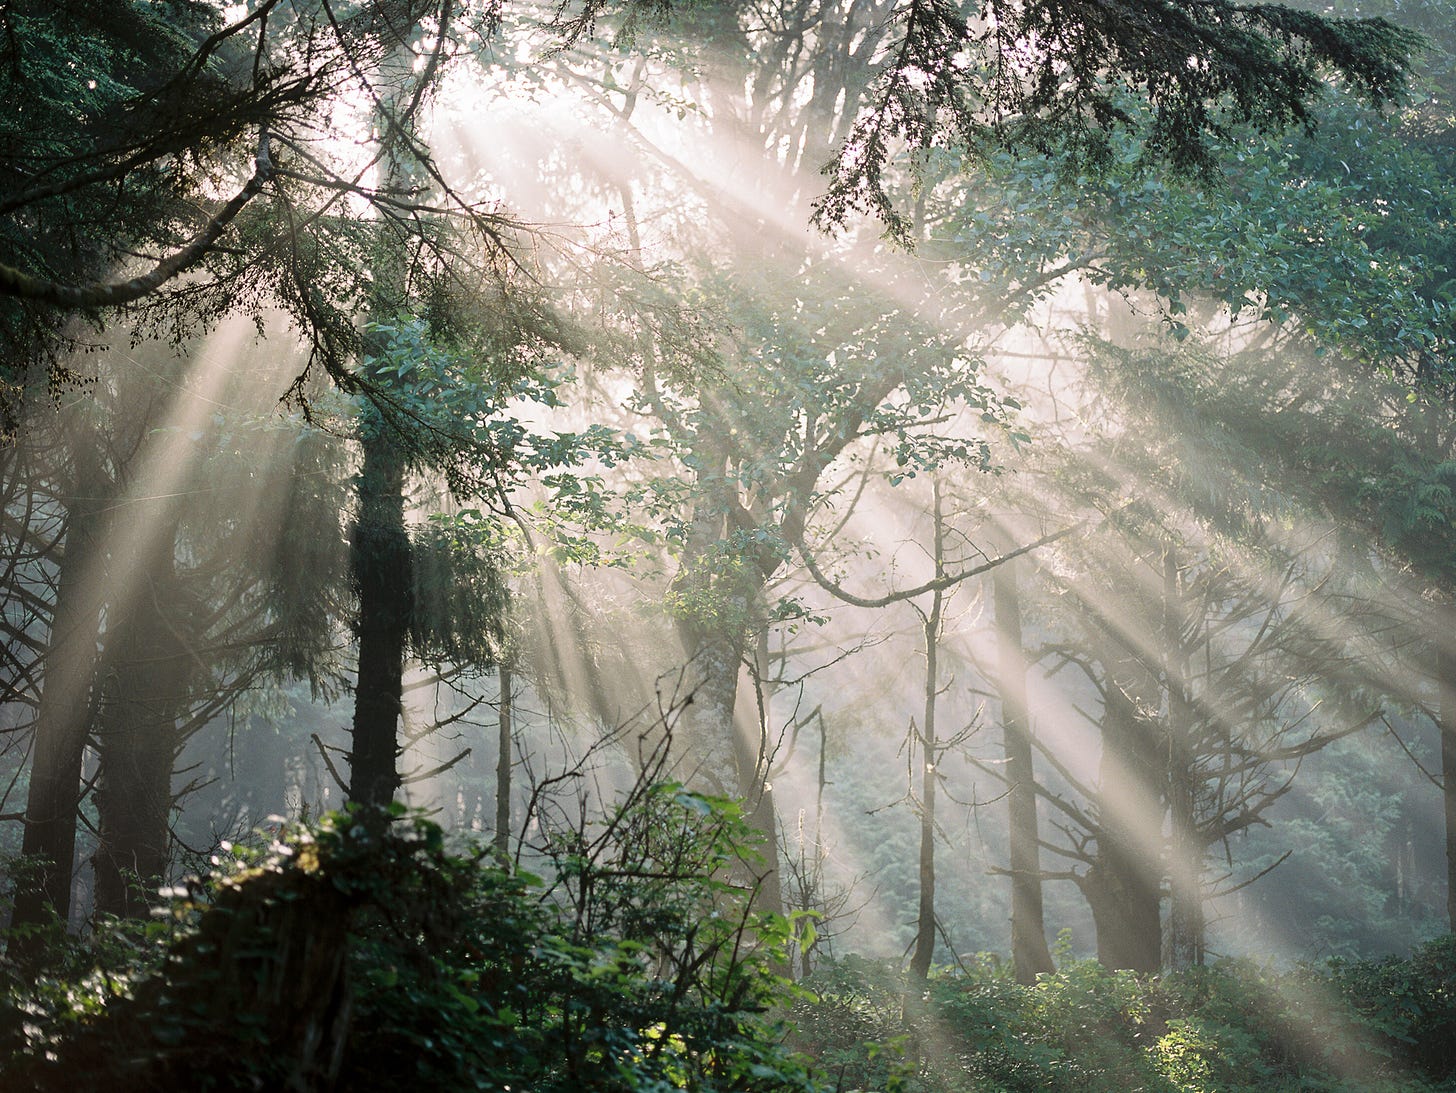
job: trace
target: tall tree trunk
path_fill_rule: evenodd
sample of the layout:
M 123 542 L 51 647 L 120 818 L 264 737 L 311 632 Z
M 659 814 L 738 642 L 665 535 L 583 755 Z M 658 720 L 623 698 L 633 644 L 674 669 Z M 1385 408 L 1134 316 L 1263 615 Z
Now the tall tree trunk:
M 1193 712 L 1190 699 L 1187 645 L 1187 621 L 1175 554 L 1168 548 L 1163 557 L 1165 680 L 1168 705 L 1167 711 L 1166 784 L 1170 823 L 1168 874 L 1171 894 L 1164 964 L 1174 969 L 1203 964 L 1205 927 L 1202 876 L 1205 845 L 1198 827 L 1196 785 L 1190 735 L 1193 730 Z
M 824 864 L 826 856 L 824 841 L 824 797 L 827 784 L 827 725 L 822 710 L 815 714 L 819 728 L 819 744 L 816 763 L 816 787 L 812 862 L 803 862 L 805 876 L 802 891 L 803 901 L 798 910 L 828 912 L 827 895 L 824 889 Z M 816 934 L 815 938 L 801 949 L 801 977 L 806 978 L 812 974 L 821 938 Z
M 772 763 L 775 744 L 770 735 L 774 688 L 769 667 L 767 631 L 760 626 L 754 635 L 753 651 L 754 669 L 750 674 L 749 703 L 741 695 L 736 704 L 736 716 L 742 753 L 739 760 L 740 772 L 746 771 L 745 761 L 753 764 L 747 779 L 740 773 L 740 793 L 755 806 L 749 817 L 750 824 L 764 839 L 764 863 L 768 871 L 760 880 L 759 909 L 782 914 L 788 910 L 781 870 L 781 850 L 786 849 L 786 841 L 781 840 L 779 820 L 772 783 Z M 759 587 L 754 603 L 761 601 L 763 588 Z M 748 733 L 741 730 L 750 726 Z
M 359 654 L 352 736 L 350 800 L 364 805 L 389 805 L 399 787 L 397 730 L 401 713 L 405 652 L 413 602 L 410 545 L 404 519 L 405 458 L 385 423 L 379 422 L 364 438 L 364 459 L 358 482 L 359 511 L 351 545 L 351 559 L 359 612 L 357 627 Z
M 770 780 L 770 748 L 765 726 L 760 720 L 756 694 L 752 703 L 746 701 L 741 683 L 743 665 L 748 654 L 748 638 L 746 632 L 737 644 L 737 669 L 725 677 L 731 681 L 731 694 L 724 694 L 731 717 L 727 728 L 733 743 L 736 778 L 736 794 L 743 802 L 748 825 L 761 837 L 761 863 L 755 874 L 756 889 L 754 903 L 757 910 L 780 914 L 785 911 L 780 864 L 780 845 L 776 807 Z M 746 595 L 743 602 L 745 613 L 754 601 Z
M 925 658 L 922 722 L 918 737 L 922 760 L 919 810 L 920 830 L 919 834 L 917 927 L 909 974 L 911 984 L 923 984 L 927 978 L 933 955 L 937 929 L 935 906 L 935 867 L 936 805 L 938 745 L 936 719 L 938 688 L 938 658 L 945 592 L 937 587 L 932 594 L 931 609 L 922 615 Z M 933 535 L 932 558 L 936 580 L 944 576 L 944 532 L 939 481 L 933 483 Z
M 1083 883 L 1094 918 L 1099 962 L 1108 968 L 1152 972 L 1159 970 L 1161 953 L 1160 909 L 1161 865 L 1157 848 L 1162 835 L 1161 766 L 1156 739 L 1151 731 L 1148 707 L 1157 691 L 1156 680 L 1134 654 L 1116 647 L 1117 639 L 1109 636 L 1104 699 L 1096 859 Z
M 352 732 L 349 801 L 370 806 L 388 806 L 400 786 L 398 728 L 402 712 L 403 678 L 408 635 L 415 604 L 410 543 L 404 517 L 408 459 L 395 424 L 371 404 L 361 410 L 362 465 L 357 482 L 358 512 L 351 543 L 352 574 L 358 597 L 359 658 Z M 386 191 L 403 192 L 407 179 L 397 107 L 407 101 L 414 55 L 403 35 L 381 67 L 384 92 L 375 125 L 383 146 L 383 170 Z M 374 247 L 369 319 L 376 322 L 390 321 L 404 310 L 407 295 L 405 257 L 382 224 Z M 366 377 L 386 388 L 399 380 L 369 365 L 382 364 L 385 337 L 373 333 L 365 338 Z
M 778 857 L 777 819 L 771 786 L 767 781 L 767 763 L 756 719 L 740 712 L 740 675 L 746 650 L 746 638 L 738 628 L 715 629 L 691 624 L 683 629 L 693 637 L 687 649 L 689 669 L 695 682 L 690 701 L 682 711 L 676 730 L 686 745 L 690 784 L 702 785 L 714 793 L 740 798 L 748 825 L 761 836 L 762 863 L 752 870 L 756 890 L 754 902 L 757 909 L 781 914 L 784 907 Z
M 761 837 L 762 862 L 755 875 L 757 885 L 754 904 L 756 910 L 782 915 L 785 910 L 779 856 L 780 852 L 777 815 L 772 788 L 760 774 L 750 774 L 746 785 L 740 779 L 740 793 L 746 803 L 749 826 Z
M 36 724 L 21 853 L 39 863 L 38 885 L 18 891 L 12 919 L 10 955 L 25 962 L 39 953 L 40 941 L 27 938 L 25 928 L 44 924 L 50 911 L 64 923 L 69 918 L 78 813 L 82 791 L 82 765 L 90 724 L 104 581 L 100 543 L 108 487 L 90 438 L 77 437 L 73 446 L 74 465 L 65 544 L 58 567 L 56 593 Z
M 170 848 L 171 779 L 177 748 L 177 720 L 186 706 L 192 674 L 192 654 L 186 634 L 189 625 L 180 601 L 175 565 L 175 524 L 163 534 L 150 537 L 144 555 L 123 570 L 136 575 L 108 611 L 113 628 L 107 636 L 97 734 L 101 780 L 96 795 L 100 842 L 95 858 L 97 911 L 127 917 L 145 917 L 166 871 Z
M 1448 926 L 1456 933 L 1456 605 L 1447 604 L 1437 615 L 1435 673 L 1438 692 L 1437 716 L 1440 735 L 1444 806 Z
M 513 738 L 513 681 L 509 663 L 503 660 L 498 668 L 499 688 L 498 711 L 498 760 L 496 774 L 496 806 L 494 844 L 497 854 L 502 862 L 510 860 L 511 827 L 512 758 Z
M 715 793 L 740 797 L 749 826 L 762 837 L 762 864 L 753 871 L 756 908 L 782 914 L 784 906 L 780 874 L 777 815 L 768 778 L 768 759 L 757 717 L 742 710 L 740 679 L 763 585 L 754 583 L 758 569 L 751 563 L 715 565 L 731 503 L 725 456 L 720 453 L 706 457 L 704 467 L 716 468 L 701 479 L 709 495 L 698 503 L 685 557 L 673 587 L 674 595 L 687 605 L 677 626 L 686 659 L 690 696 L 674 729 L 684 744 L 690 782 L 704 785 Z
M 1009 866 L 1011 877 L 1011 923 L 1013 966 L 1016 980 L 1024 985 L 1034 983 L 1038 974 L 1055 971 L 1045 934 L 1034 762 L 1027 696 L 1027 669 L 1023 644 L 1018 578 L 1019 561 L 1013 558 L 992 570 L 992 596 L 998 647 L 997 684 L 1000 698 L 1005 770 L 1008 788 Z

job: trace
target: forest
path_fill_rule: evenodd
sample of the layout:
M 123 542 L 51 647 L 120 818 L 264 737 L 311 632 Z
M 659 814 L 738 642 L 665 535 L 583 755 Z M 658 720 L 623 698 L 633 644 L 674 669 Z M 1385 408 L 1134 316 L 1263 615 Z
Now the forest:
M 980 0 L 4 0 L 0 34 L 0 1089 L 806 1093 L 1425 1093 L 1456 1088 L 1456 13 L 1450 0 Z

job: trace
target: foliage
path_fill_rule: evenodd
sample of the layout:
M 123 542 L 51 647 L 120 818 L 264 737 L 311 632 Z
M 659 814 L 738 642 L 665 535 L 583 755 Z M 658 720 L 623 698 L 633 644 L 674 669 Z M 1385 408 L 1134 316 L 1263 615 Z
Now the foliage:
M 661 539 L 687 559 L 671 594 L 679 616 L 738 630 L 764 616 L 800 619 L 809 604 L 760 605 L 756 596 L 855 484 L 820 485 L 829 466 L 889 452 L 892 483 L 948 463 L 988 468 L 990 443 L 952 419 L 964 406 L 998 429 L 1016 407 L 987 383 L 964 331 L 1027 313 L 1069 271 L 1119 291 L 1156 291 L 1177 335 L 1195 291 L 1276 320 L 1293 313 L 1325 340 L 1358 340 L 1372 359 L 1431 357 L 1448 303 L 1433 260 L 1397 261 L 1410 226 L 1448 218 L 1445 191 L 1427 203 L 1375 171 L 1330 183 L 1332 157 L 1296 146 L 1230 163 L 1231 198 L 1176 192 L 1144 169 L 1151 154 L 1199 168 L 1228 120 L 1301 121 L 1330 64 L 1378 100 L 1397 92 L 1409 37 L 1383 24 L 1338 23 L 1280 8 L 1178 0 L 1152 9 L 1063 2 L 988 5 L 990 70 L 962 53 L 971 32 L 955 4 L 918 0 L 879 6 L 891 36 L 869 109 L 844 86 L 844 124 L 857 125 L 823 211 L 830 222 L 865 204 L 907 239 L 880 174 L 903 138 L 926 145 L 916 183 L 940 174 L 927 228 L 954 268 L 911 301 L 865 287 L 878 266 L 768 278 L 752 255 L 758 294 L 730 284 L 740 368 L 732 376 L 691 376 L 703 348 L 644 336 L 637 409 L 660 422 L 645 447 L 676 453 L 686 475 L 649 479 L 640 496 Z M 6 984 L 4 1080 L 20 1085 L 264 1087 L 810 1089 L 812 1081 L 763 1012 L 789 998 L 775 955 L 813 925 L 749 911 L 754 863 L 738 806 L 670 785 L 639 789 L 619 811 L 543 834 L 541 882 L 472 847 L 452 849 L 424 819 L 351 814 L 287 832 L 144 927 L 103 929 L 91 948 L 55 941 L 42 976 Z M 245 21 L 215 36 L 217 8 L 115 2 L 113 28 L 138 39 L 128 51 L 74 2 L 49 26 L 28 2 L 0 11 L 16 74 L 43 59 L 39 94 L 0 160 L 19 196 L 0 210 L 21 280 L 107 277 L 116 262 L 187 246 L 200 219 L 230 234 L 152 303 L 179 328 L 281 299 L 342 385 L 369 395 L 360 436 L 395 430 L 412 469 L 433 468 L 481 508 L 432 520 L 413 536 L 413 651 L 423 659 L 488 663 L 499 655 L 513 487 L 541 478 L 553 516 L 605 524 L 611 507 L 595 466 L 612 467 L 630 448 L 603 429 L 546 434 L 525 423 L 561 409 L 550 362 L 578 338 L 532 288 L 507 287 L 515 226 L 462 191 L 437 202 L 364 191 L 315 123 L 343 99 L 372 100 L 374 62 L 409 39 L 439 45 L 421 72 L 421 103 L 437 58 L 471 54 L 447 27 L 452 4 L 364 2 L 336 25 L 327 6 L 272 0 L 228 10 Z M 1446 1035 L 1447 958 L 1434 950 L 1427 965 L 1374 965 L 1280 977 L 1241 967 L 1152 982 L 1076 964 L 1026 989 L 983 960 L 908 1002 L 893 972 L 864 962 L 827 970 L 824 1003 L 798 999 L 807 1041 L 839 1080 L 876 1088 L 1071 1089 L 1317 1088 L 1447 1074 L 1450 1061 L 1426 1039 Z M 305 670 L 329 633 L 331 604 L 301 577 L 337 574 L 331 452 L 310 434 L 286 462 L 288 506 L 318 518 L 291 524 L 270 556 L 266 594 L 283 602 L 259 668 Z M 1374 489 L 1388 539 L 1444 545 L 1456 474 L 1379 447 L 1392 487 L 1370 482 L 1364 454 L 1324 457 L 1309 443 L 1313 466 Z M 360 325 L 377 225 L 398 233 L 420 314 Z M 598 14 L 622 13 L 618 45 L 645 34 L 673 4 L 588 2 L 556 8 L 556 29 L 572 45 Z M 970 197 L 941 139 L 948 119 L 1000 192 Z M 1106 215 L 1083 220 L 1062 187 L 1090 162 Z M 209 212 L 257 151 L 236 221 Z M 1398 163 L 1401 179 L 1439 176 L 1439 164 L 1413 152 Z M 459 241 L 436 215 L 453 202 L 477 239 Z M 1005 147 L 1074 148 L 1070 161 L 1028 160 Z M 43 326 L 56 318 L 38 303 L 4 313 Z M 191 29 L 147 40 L 166 9 Z M 1151 135 L 1143 146 L 1109 139 L 1124 124 Z M 566 545 L 572 561 L 595 557 L 585 537 Z M 421 178 L 434 172 L 424 146 L 410 149 Z M 177 554 L 203 555 L 197 536 L 179 539 Z M 222 441 L 244 427 L 218 415 Z M 1006 69 L 1008 47 L 1029 67 Z
M 1334 962 L 1335 979 L 1341 996 L 1356 1013 L 1358 1021 L 1371 1032 L 1392 1057 L 1433 1080 L 1443 1080 L 1456 1071 L 1456 936 L 1448 935 L 1421 946 L 1407 959 L 1388 958 L 1380 961 Z
M 1253 829 L 1236 845 L 1235 854 L 1251 872 L 1270 867 L 1292 847 L 1298 851 L 1250 890 L 1239 895 L 1243 907 L 1263 921 L 1285 923 L 1279 941 L 1289 951 L 1355 959 L 1402 951 L 1434 935 L 1445 926 L 1444 890 L 1440 880 L 1443 853 L 1442 832 L 1423 827 L 1410 816 L 1411 804 L 1431 791 L 1421 772 L 1390 737 L 1355 737 L 1336 743 L 1300 770 L 1302 791 L 1270 829 Z M 1434 730 L 1424 735 L 1396 722 L 1416 758 L 1429 766 L 1437 745 Z
M 184 81 L 170 81 L 218 24 L 217 9 L 178 0 L 161 3 L 115 3 L 103 9 L 83 2 L 11 3 L 0 14 L 0 161 L 0 186 L 4 192 L 0 229 L 8 260 L 41 275 L 75 280 L 97 277 L 118 259 L 137 223 L 156 223 L 158 236 L 171 242 L 185 213 L 177 200 L 194 197 L 189 184 L 179 184 L 183 164 L 167 164 L 175 150 L 193 140 L 213 151 L 225 151 L 238 137 L 242 126 L 223 63 L 202 64 Z M 0 310 L 0 344 L 5 345 L 4 380 L 21 382 L 27 353 L 46 353 L 53 338 L 70 344 L 58 318 L 7 302 Z M 108 181 L 124 176 L 128 200 L 119 203 Z M 215 110 L 214 124 L 199 125 L 201 109 Z M 41 216 L 14 216 L 14 209 L 26 206 Z
M 410 624 L 413 653 L 430 664 L 446 660 L 484 670 L 497 663 L 504 640 L 508 570 L 518 535 L 514 497 L 533 478 L 541 483 L 549 498 L 533 510 L 561 553 L 596 557 L 594 542 L 585 532 L 615 525 L 619 518 L 588 468 L 611 467 L 628 456 L 630 447 L 613 429 L 593 424 L 581 430 L 551 430 L 531 420 L 560 410 L 570 377 L 550 359 L 555 347 L 530 332 L 476 328 L 468 342 L 456 345 L 434 334 L 428 321 L 407 314 L 366 326 L 371 352 L 361 360 L 359 374 L 369 386 L 370 400 L 361 400 L 359 431 L 364 440 L 382 434 L 397 442 L 416 469 L 440 471 L 456 500 L 480 505 L 433 515 L 427 523 L 409 530 L 414 587 Z
M 748 914 L 742 893 L 722 875 L 748 835 L 736 806 L 667 784 L 644 788 L 616 813 L 609 838 L 590 841 L 604 856 L 569 854 L 555 859 L 553 883 L 503 866 L 485 848 L 450 849 L 440 827 L 395 805 L 385 829 L 364 811 L 328 815 L 315 825 L 289 828 L 265 849 L 226 860 L 208 882 L 193 882 L 148 926 L 103 929 L 85 953 L 72 949 L 33 984 L 9 977 L 0 1022 L 4 1088 L 60 1089 L 104 1081 L 109 1088 L 142 1090 L 181 1080 L 198 1089 L 316 1088 L 336 1078 L 344 1088 L 686 1090 L 808 1090 L 816 1087 L 801 1062 L 784 1050 L 769 1010 L 787 989 L 770 962 L 793 933 L 788 919 Z
M 1401 59 L 1420 39 L 1382 20 L 1337 20 L 1276 5 L 1194 4 L 1126 5 L 1115 11 L 1073 0 L 1046 0 L 1030 4 L 986 2 L 973 26 L 959 5 L 945 0 L 913 0 L 895 11 L 901 35 L 885 52 L 869 101 L 830 171 L 831 185 L 817 212 L 821 222 L 837 226 L 853 209 L 869 209 L 883 219 L 892 238 L 912 241 L 911 221 L 891 205 L 883 175 L 897 137 L 921 153 L 952 138 L 983 155 L 1005 147 L 1068 151 L 1070 162 L 1105 167 L 1113 134 L 1139 131 L 1145 159 L 1169 163 L 1176 171 L 1213 173 L 1216 169 L 1211 137 L 1234 125 L 1252 123 L 1263 131 L 1310 120 L 1309 104 L 1327 72 L 1338 72 L 1350 86 L 1377 103 L 1399 95 L 1404 79 Z M 1152 108 L 1140 118 L 1124 108 L 1128 92 Z
M 0 230 L 16 248 L 0 272 L 0 292 L 63 308 L 121 305 L 163 291 L 170 321 L 207 319 L 233 307 L 257 310 L 265 298 L 280 300 L 309 333 L 320 360 L 347 386 L 345 362 L 358 347 L 349 312 L 359 307 L 357 264 L 366 251 L 364 221 L 331 212 L 343 194 L 359 197 L 422 253 L 416 264 L 434 294 L 449 293 L 454 274 L 473 266 L 490 276 L 511 263 L 513 225 L 461 188 L 431 210 L 356 182 L 357 165 L 341 164 L 314 121 L 329 116 L 335 137 L 347 124 L 345 102 L 388 99 L 380 62 L 401 46 L 420 47 L 427 29 L 436 32 L 420 92 L 403 110 L 404 130 L 449 62 L 486 52 L 479 47 L 502 28 L 506 5 L 363 1 L 340 10 L 303 0 L 263 0 L 225 12 L 200 3 L 116 3 L 100 19 L 88 4 L 11 3 L 4 6 L 1 99 L 15 123 L 5 130 Z M 835 158 L 821 220 L 841 225 L 853 209 L 872 208 L 901 239 L 909 239 L 907 218 L 892 205 L 884 176 L 902 143 L 924 151 L 952 136 L 975 148 L 1071 146 L 1084 161 L 1103 160 L 1109 133 L 1131 123 L 1118 94 L 1150 102 L 1147 154 L 1183 167 L 1209 167 L 1208 135 L 1242 120 L 1268 127 L 1303 121 L 1331 71 L 1377 103 L 1400 95 L 1416 37 L 1382 20 L 1340 20 L 1276 5 L 1215 2 L 1128 5 L 1115 13 L 1089 3 L 988 4 L 982 14 L 996 29 L 984 34 L 949 0 L 885 4 L 871 18 L 890 28 L 868 89 L 846 104 L 854 127 Z M 625 49 L 681 6 L 662 0 L 586 0 L 549 6 L 528 55 L 550 41 L 553 54 L 585 44 L 599 17 L 617 23 L 615 49 Z M 167 254 L 147 275 L 117 284 L 80 286 L 129 254 Z M 485 260 L 468 260 L 430 225 L 441 208 L 467 222 Z M 420 177 L 445 182 L 427 146 L 409 140 L 407 154 Z M 210 275 L 197 284 L 168 286 L 178 272 L 203 264 Z M 212 211 L 200 232 L 184 210 L 193 202 Z M 224 204 L 195 200 L 216 193 L 221 178 L 236 195 Z M 55 260 L 76 240 L 86 261 Z M 255 151 L 252 177 L 236 188 L 249 151 Z M 33 323 L 53 318 L 41 307 L 20 312 Z
M 810 982 L 818 998 L 797 1003 L 798 1045 L 817 1057 L 845 1088 L 884 1088 L 892 1078 L 911 1091 L 1117 1093 L 1131 1088 L 1166 1093 L 1266 1093 L 1273 1091 L 1425 1090 L 1453 1077 L 1451 1023 L 1456 1017 L 1456 950 L 1449 936 L 1421 948 L 1408 959 L 1296 968 L 1282 973 L 1249 963 L 1229 962 L 1153 977 L 1109 972 L 1092 962 L 1067 963 L 1032 986 L 1017 985 L 1001 962 L 984 957 L 933 978 L 909 1037 L 898 1042 L 903 1065 L 888 1065 L 884 1050 L 866 1046 L 890 1042 L 901 1029 L 904 980 L 892 966 L 851 958 L 823 967 Z

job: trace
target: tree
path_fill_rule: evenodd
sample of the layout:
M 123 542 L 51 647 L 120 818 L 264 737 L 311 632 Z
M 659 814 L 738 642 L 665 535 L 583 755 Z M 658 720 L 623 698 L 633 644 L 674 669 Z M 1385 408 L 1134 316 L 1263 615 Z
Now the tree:
M 408 447 L 395 422 L 384 417 L 372 403 L 361 406 L 360 425 L 361 466 L 357 481 L 357 511 L 351 538 L 351 572 L 358 601 L 356 636 L 359 651 L 351 738 L 349 799 L 377 810 L 391 803 L 399 786 L 397 729 L 402 710 L 402 689 L 407 640 L 414 608 L 410 545 L 405 523 Z M 419 141 L 411 100 L 417 104 L 428 91 L 448 28 L 441 24 L 424 77 L 417 80 L 411 71 L 421 28 L 411 25 L 395 29 L 396 37 L 372 81 L 377 94 L 373 127 L 386 193 L 405 195 L 418 190 L 411 177 L 409 149 Z M 400 358 L 391 361 L 384 353 L 388 333 L 377 328 L 394 316 L 407 314 L 411 302 L 406 239 L 394 238 L 389 226 L 383 225 L 370 254 L 373 279 L 367 302 L 366 321 L 374 325 L 362 346 L 361 375 L 376 389 L 386 382 L 384 370 L 394 364 L 399 387 L 409 392 L 409 380 L 400 376 Z
M 96 582 L 106 483 L 92 440 L 83 436 L 75 452 L 76 459 L 63 480 L 61 499 L 68 509 L 63 554 L 55 579 L 42 690 L 38 700 L 22 853 L 40 859 L 42 871 L 37 889 L 18 897 L 12 922 L 22 924 L 40 922 L 47 904 L 63 922 L 70 908 L 71 866 L 75 851 L 76 810 L 80 800 L 82 756 L 89 726 L 91 684 L 96 664 L 96 642 L 100 626 L 101 600 Z
M 1008 806 L 1008 868 L 1012 891 L 1011 910 L 1013 970 L 1018 983 L 1033 984 L 1038 974 L 1055 970 L 1046 940 L 1042 903 L 1040 848 L 1034 756 L 1027 693 L 1027 663 L 1023 640 L 1019 578 L 1020 564 L 1014 558 L 991 571 L 994 627 L 996 632 L 996 690 L 999 694 Z M 1003 535 L 999 544 L 1002 553 L 1010 553 L 1010 535 Z

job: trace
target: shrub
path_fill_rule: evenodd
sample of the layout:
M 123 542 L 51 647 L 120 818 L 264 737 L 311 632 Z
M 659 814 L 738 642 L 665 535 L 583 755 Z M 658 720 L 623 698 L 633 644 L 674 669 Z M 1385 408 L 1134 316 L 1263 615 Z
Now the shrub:
M 1297 968 L 1282 972 L 1236 960 L 1152 977 L 1106 971 L 1093 962 L 1067 962 L 1029 987 L 1014 983 L 998 963 L 982 959 L 932 975 L 925 999 L 907 998 L 905 979 L 892 967 L 853 960 L 824 965 L 812 983 L 820 999 L 797 1006 L 801 1045 L 849 1088 L 884 1089 L 894 1082 L 911 1093 L 1416 1093 L 1453 1086 L 1452 1057 L 1456 1047 L 1456 940 L 1445 938 L 1422 947 L 1410 959 Z M 903 1064 L 897 1067 L 857 1046 L 857 1040 L 904 1043 Z
M 748 833 L 735 805 L 666 785 L 642 788 L 598 830 L 570 833 L 546 848 L 549 881 L 500 865 L 484 847 L 449 848 L 439 827 L 418 815 L 336 814 L 286 833 L 265 852 L 189 890 L 167 913 L 183 934 L 165 944 L 159 972 L 89 995 L 58 1002 L 51 988 L 10 984 L 11 1014 L 67 1011 L 67 1018 L 44 1032 L 12 1020 L 0 1080 L 5 1089 L 105 1088 L 116 1093 L 177 1085 L 194 1089 L 480 1089 L 585 1090 L 808 1091 L 815 1088 L 802 1062 L 781 1046 L 781 1031 L 768 1014 L 791 987 L 775 971 L 793 924 L 752 911 L 746 890 L 727 879 L 730 866 L 744 858 Z
M 1456 935 L 1447 935 L 1422 945 L 1407 959 L 1333 963 L 1332 981 L 1370 1037 L 1399 1064 L 1438 1082 L 1448 1080 L 1456 1073 Z

